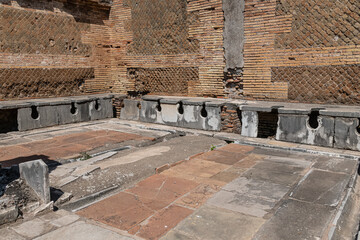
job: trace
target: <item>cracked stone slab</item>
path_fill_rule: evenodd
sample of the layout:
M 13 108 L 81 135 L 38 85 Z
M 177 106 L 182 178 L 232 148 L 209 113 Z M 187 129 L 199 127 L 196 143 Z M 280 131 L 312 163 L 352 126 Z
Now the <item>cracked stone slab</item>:
M 246 195 L 250 195 L 268 199 L 280 200 L 289 190 L 290 188 L 286 186 L 274 183 L 256 180 L 252 179 L 248 179 L 244 177 L 240 177 L 231 182 L 222 188 L 225 190 L 231 192 L 236 192 L 240 194 Z
M 357 160 L 349 159 L 334 158 L 324 157 L 319 157 L 313 167 L 316 168 L 329 171 L 345 173 L 350 174 L 354 172 L 354 169 L 357 169 L 358 162 Z
M 277 200 L 271 199 L 267 199 L 249 195 L 243 195 L 239 193 L 235 192 L 222 191 L 218 192 L 215 196 L 208 201 L 208 204 L 218 207 L 224 208 L 232 211 L 249 215 L 262 218 L 275 206 Z
M 171 240 L 173 235 L 183 236 L 179 239 L 190 239 L 213 240 L 223 239 L 230 240 L 246 240 L 251 238 L 265 221 L 264 219 L 244 215 L 236 213 L 220 208 L 209 206 L 204 206 L 195 212 L 189 217 L 176 226 L 174 230 L 171 231 L 161 239 L 164 240 Z
M 304 174 L 304 168 L 287 164 L 278 163 L 269 161 L 262 161 L 264 162 L 257 163 L 254 167 L 243 174 L 242 176 L 251 179 L 255 179 L 263 181 L 268 181 L 279 184 L 283 185 L 292 186 L 296 181 L 300 179 L 302 174 Z
M 283 164 L 300 168 L 304 169 L 310 167 L 312 163 L 312 162 L 305 159 L 301 159 L 300 156 L 296 158 L 292 158 L 275 156 L 270 156 L 265 159 L 265 161 L 270 161 L 276 163 Z
M 71 176 L 73 175 L 66 177 L 62 179 L 58 182 L 56 184 L 57 186 L 62 187 L 72 182 L 73 182 L 79 178 L 78 176 Z
M 332 206 L 336 206 L 339 202 L 348 182 L 349 182 L 350 176 L 346 174 L 336 173 L 324 171 L 317 170 L 313 170 L 306 177 L 294 191 L 291 195 L 292 198 L 308 202 Z
M 316 204 L 301 202 L 294 200 L 289 200 L 283 204 L 276 213 L 268 222 L 263 225 L 254 238 L 254 240 L 286 240 L 290 239 L 295 240 L 314 239 L 322 239 L 325 231 L 331 219 L 332 214 L 335 212 L 335 208 L 327 206 Z
M 68 225 L 76 221 L 80 218 L 78 215 L 72 214 L 68 214 L 70 215 L 66 215 L 59 218 L 50 222 L 52 224 L 57 227 L 62 227 L 66 225 Z
M 36 240 L 45 240 L 49 239 L 56 240 L 70 239 L 83 240 L 96 240 L 100 239 L 115 240 L 130 240 L 134 238 L 126 236 L 121 235 L 115 232 L 102 228 L 98 226 L 86 223 L 81 221 L 58 229 L 35 239 Z
M 0 235 L 2 240 L 24 240 L 26 239 L 21 236 L 17 234 L 13 231 L 9 229 L 8 229 L 5 228 L 0 230 Z
M 13 230 L 17 233 L 25 237 L 32 239 L 36 237 L 51 231 L 54 229 L 54 226 L 38 218 L 35 218 L 34 220 L 28 221 L 16 226 L 12 227 L 12 231 Z
M 100 169 L 100 167 L 99 166 L 89 165 L 87 166 L 85 166 L 77 168 L 76 170 L 71 173 L 71 175 L 78 177 L 85 175 L 88 175 L 93 172 Z

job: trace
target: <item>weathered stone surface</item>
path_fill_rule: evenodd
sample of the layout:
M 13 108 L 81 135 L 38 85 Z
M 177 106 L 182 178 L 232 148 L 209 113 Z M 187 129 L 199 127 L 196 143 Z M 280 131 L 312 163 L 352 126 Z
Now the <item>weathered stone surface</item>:
M 310 116 L 304 115 L 289 115 L 279 114 L 278 128 L 276 135 L 276 140 L 286 141 L 320 146 L 331 147 L 333 146 L 334 132 L 334 118 L 323 116 L 319 116 L 318 119 L 319 126 L 315 129 L 311 128 L 308 122 Z
M 50 194 L 49 175 L 49 171 L 47 165 L 41 160 L 34 160 L 36 161 L 32 161 L 19 164 L 20 176 L 20 177 L 24 179 L 27 184 L 28 185 L 32 188 L 44 204 L 45 203 L 49 203 L 50 201 Z
M 351 174 L 355 172 L 358 168 L 358 164 L 359 164 L 358 160 L 350 159 L 334 158 L 322 156 L 317 158 L 315 164 L 312 166 L 315 168 L 334 172 L 339 173 L 344 173 Z
M 208 206 L 204 206 L 195 212 L 189 217 L 180 223 L 174 230 L 185 234 L 193 239 L 213 240 L 217 239 L 240 240 L 250 239 L 264 222 L 264 219 L 244 215 L 236 213 L 220 208 Z M 167 235 L 161 239 L 170 239 Z
M 178 108 L 177 104 L 174 104 L 164 103 L 162 98 L 161 103 L 161 114 L 162 120 L 164 124 L 174 126 L 178 126 L 180 122 L 180 118 L 181 116 L 178 112 Z
M 129 120 L 139 120 L 140 108 L 139 110 L 140 102 L 141 101 L 129 99 L 125 99 L 123 100 L 124 106 L 121 110 L 121 112 L 120 119 Z
M 159 103 L 156 101 L 150 101 L 144 100 L 142 101 L 141 102 L 140 117 L 140 121 L 152 123 L 162 123 L 161 112 L 162 111 L 158 111 L 158 107 Z
M 330 172 L 317 170 L 313 170 L 306 178 L 294 191 L 291 195 L 292 198 L 313 203 L 321 204 L 326 205 L 333 206 L 337 206 L 341 198 L 343 192 L 350 179 L 350 176 L 346 174 L 341 174 Z
M 72 107 L 72 105 L 71 104 L 65 105 L 60 105 L 56 106 L 56 110 L 58 115 L 58 123 L 59 125 L 71 123 L 81 122 L 90 121 L 89 106 L 89 102 L 78 103 L 74 102 Z
M 19 211 L 17 207 L 15 206 L 9 208 L 1 210 L 0 213 L 0 225 L 7 223 L 12 222 L 16 220 L 19 214 Z
M 102 99 L 97 99 L 91 102 L 90 102 L 89 106 L 90 118 L 92 120 L 96 120 L 109 118 L 113 117 L 113 112 L 112 99 L 110 98 L 104 98 Z
M 268 240 L 286 240 L 290 239 L 294 240 L 313 239 L 321 239 L 333 213 L 335 210 L 333 207 L 296 201 L 292 200 L 289 200 L 283 204 L 272 218 L 261 228 L 254 238 L 254 239 L 259 240 L 267 239 Z
M 227 72 L 230 69 L 241 69 L 244 65 L 243 53 L 244 41 L 244 16 L 245 0 L 238 1 L 226 0 L 223 3 L 224 16 L 225 20 L 224 37 L 224 42 L 226 65 Z
M 226 209 L 258 217 L 264 217 L 275 205 L 288 191 L 289 187 L 282 185 L 259 180 L 250 180 L 244 177 L 240 177 L 223 187 L 223 189 L 212 197 L 208 202 L 210 204 L 219 207 L 226 208 Z
M 76 221 L 80 218 L 78 215 L 74 214 L 68 214 L 64 216 L 50 222 L 50 223 L 54 225 L 54 226 L 61 227 L 68 225 Z
M 35 218 L 35 219 L 28 221 L 16 226 L 12 227 L 12 229 L 17 233 L 25 237 L 30 239 L 34 239 L 36 237 L 51 231 L 55 228 L 54 226 L 38 218 Z
M 334 147 L 338 148 L 356 150 L 356 151 L 360 151 L 360 134 L 358 129 L 359 123 L 359 119 L 357 118 L 342 118 L 339 117 L 335 118 L 335 128 Z
M 203 128 L 203 130 L 218 131 L 222 130 L 221 129 L 221 117 L 220 115 L 221 111 L 221 107 L 219 106 L 214 106 L 206 105 L 207 117 L 205 123 L 205 128 Z
M 253 111 L 242 111 L 242 129 L 241 134 L 242 136 L 251 137 L 257 137 L 258 133 L 258 125 L 259 121 L 257 112 Z
M 54 207 L 54 202 L 52 201 L 48 203 L 45 203 L 41 205 L 36 209 L 34 210 L 33 215 L 35 216 L 48 212 L 53 211 Z
M 117 233 L 111 231 L 104 228 L 99 227 L 95 225 L 84 223 L 86 222 L 77 222 L 70 225 L 56 230 L 35 239 L 38 240 L 45 240 L 49 239 L 56 240 L 70 239 L 85 240 L 96 240 L 100 239 L 115 240 L 131 240 L 131 237 L 123 236 Z
M 26 239 L 21 236 L 17 234 L 13 231 L 9 229 L 4 228 L 0 230 L 0 235 L 2 240 L 24 240 Z
M 300 175 L 304 169 L 304 168 L 293 166 L 287 164 L 283 164 L 272 162 L 261 162 L 257 164 L 252 168 L 245 172 L 242 176 L 251 179 L 255 179 L 279 184 L 288 186 L 292 186 L 300 177 Z

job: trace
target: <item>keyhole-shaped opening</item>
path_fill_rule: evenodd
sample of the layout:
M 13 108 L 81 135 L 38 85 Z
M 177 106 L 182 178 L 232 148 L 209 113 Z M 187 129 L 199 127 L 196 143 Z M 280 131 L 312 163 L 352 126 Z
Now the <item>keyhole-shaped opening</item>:
M 178 104 L 178 113 L 182 115 L 183 114 L 184 114 L 183 102 L 182 104 L 181 100 Z
M 360 133 L 360 117 L 358 120 L 359 123 L 357 127 L 356 126 L 356 131 L 359 135 Z
M 31 115 L 32 119 L 37 120 L 39 118 L 39 114 L 38 110 L 36 106 L 32 106 L 31 109 Z
M 317 129 L 319 125 L 318 118 L 319 114 L 320 116 L 319 111 L 312 111 L 309 116 L 309 118 L 308 122 L 309 126 L 313 129 Z
M 204 119 L 205 118 L 208 116 L 208 113 L 205 107 L 205 104 L 203 104 L 201 111 L 201 115 Z
M 97 100 L 95 100 L 95 107 L 94 105 L 95 110 L 99 111 L 101 107 L 99 101 Z
M 75 106 L 75 102 L 74 104 L 72 101 L 70 110 L 71 114 L 75 115 L 77 112 L 77 107 Z
M 161 109 L 160 99 L 157 103 L 156 110 L 159 112 L 161 112 L 162 108 Z

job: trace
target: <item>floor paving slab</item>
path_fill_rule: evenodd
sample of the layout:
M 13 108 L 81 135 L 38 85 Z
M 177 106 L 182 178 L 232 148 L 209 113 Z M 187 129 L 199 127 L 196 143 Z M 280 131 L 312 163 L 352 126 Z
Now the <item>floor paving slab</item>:
M 3 228 L 5 229 L 0 229 L 0 235 L 2 240 L 26 240 L 25 238 L 17 234 L 13 231 L 9 229 Z
M 321 156 L 316 158 L 316 161 L 313 167 L 319 169 L 335 172 L 351 174 L 355 171 L 357 170 L 358 162 L 359 164 L 358 160 L 351 159 L 337 158 Z
M 12 227 L 12 231 L 13 230 L 17 233 L 27 238 L 33 239 L 34 238 L 38 236 L 42 235 L 55 229 L 55 227 L 49 223 L 46 222 L 38 218 L 29 221 L 27 221 L 19 225 Z
M 207 152 L 196 157 L 197 158 L 209 161 L 214 161 L 214 162 L 223 164 L 232 165 L 241 160 L 246 156 L 244 153 L 236 153 L 224 151 L 216 150 L 208 152 Z
M 305 169 L 301 167 L 293 166 L 290 165 L 267 161 L 262 162 L 258 163 L 252 168 L 245 172 L 242 176 L 251 179 L 255 179 L 265 181 L 269 181 L 275 183 L 284 185 L 291 186 L 296 183 L 297 180 L 300 180 L 301 176 L 305 174 Z
M 209 198 L 221 189 L 222 188 L 218 186 L 213 184 L 201 184 L 195 189 L 190 192 L 184 196 L 178 199 L 175 203 L 189 208 L 198 208 L 202 206 Z
M 126 236 L 124 236 L 106 229 L 100 227 L 95 225 L 89 224 L 81 221 L 75 223 L 56 230 L 35 239 L 36 240 L 62 240 L 66 239 L 87 240 L 97 240 L 101 239 L 112 240 L 132 240 L 133 238 Z
M 317 170 L 312 170 L 294 191 L 291 195 L 292 198 L 297 199 L 303 201 L 321 204 L 335 206 L 340 202 L 344 190 L 350 179 L 350 175 Z
M 252 146 L 243 145 L 239 144 L 229 144 L 223 147 L 216 149 L 220 151 L 225 151 L 235 153 L 247 153 L 254 150 L 254 147 Z
M 231 192 L 236 192 L 240 194 L 260 197 L 266 199 L 270 199 L 279 200 L 291 189 L 284 185 L 263 181 L 252 179 L 248 179 L 244 177 L 239 177 L 233 181 L 223 187 L 222 189 Z
M 335 210 L 333 207 L 309 203 L 301 202 L 293 200 L 288 200 L 281 206 L 276 214 L 266 223 L 263 226 L 259 231 L 254 238 L 256 240 L 287 240 L 322 239 L 322 237 L 327 237 L 324 234 L 331 217 Z
M 234 164 L 233 167 L 234 168 L 244 169 L 248 169 L 252 167 L 258 163 L 259 162 L 263 161 L 265 158 L 265 156 L 263 155 L 259 155 L 251 153 L 252 154 L 249 154 L 244 158 L 240 161 Z
M 134 195 L 127 193 L 122 192 L 111 197 L 101 201 L 93 205 L 78 212 L 79 215 L 85 217 L 92 219 L 122 230 L 128 230 L 146 219 L 152 215 L 154 211 L 143 205 L 143 203 Z
M 241 169 L 231 168 L 224 171 L 220 172 L 217 174 L 211 177 L 211 179 L 217 180 L 220 181 L 227 183 L 231 182 L 232 181 L 241 175 L 245 170 L 246 169 Z
M 193 211 L 187 208 L 182 207 L 174 205 L 171 206 L 157 213 L 149 219 L 147 223 L 141 226 L 137 235 L 146 239 L 157 239 L 164 234 L 174 227 L 180 222 L 192 213 Z
M 161 175 L 172 176 L 187 179 L 198 183 L 211 184 L 215 184 L 219 186 L 225 185 L 227 183 L 214 179 L 210 179 L 212 177 L 220 172 L 229 168 L 229 165 L 222 164 L 210 161 L 199 159 L 191 159 L 181 164 L 171 168 L 161 173 Z
M 136 195 L 146 206 L 154 210 L 158 210 L 168 205 L 180 197 L 194 189 L 199 185 L 195 182 L 191 181 L 185 179 L 170 177 L 162 175 L 155 175 L 142 181 L 135 186 L 126 191 Z
M 79 216 L 74 214 L 68 214 L 70 215 L 66 215 L 59 218 L 55 220 L 49 222 L 53 225 L 57 227 L 62 227 L 70 224 L 78 220 L 79 218 Z
M 209 206 L 204 206 L 195 212 L 189 217 L 176 226 L 174 232 L 185 233 L 181 236 L 188 236 L 192 239 L 211 240 L 225 239 L 230 240 L 247 240 L 251 238 L 265 221 L 264 219 L 244 215 L 223 209 Z M 161 239 L 173 239 L 174 233 L 170 232 Z
M 251 216 L 262 218 L 270 212 L 275 205 L 277 201 L 273 199 L 267 199 L 259 197 L 248 195 L 243 195 L 236 192 L 231 192 L 222 190 L 209 199 L 208 204 L 214 206 L 224 208 L 236 212 L 245 214 Z
M 200 239 L 194 236 L 189 236 L 176 230 L 171 230 L 171 231 L 167 233 L 164 237 L 163 237 L 159 239 L 165 240 L 163 239 L 170 240 L 198 240 Z

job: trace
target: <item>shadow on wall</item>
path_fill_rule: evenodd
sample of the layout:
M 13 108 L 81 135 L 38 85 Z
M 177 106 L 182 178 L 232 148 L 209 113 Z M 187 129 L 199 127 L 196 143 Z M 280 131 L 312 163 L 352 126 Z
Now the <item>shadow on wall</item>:
M 13 1 L 9 0 L 0 0 L 0 4 L 9 5 L 17 5 L 23 8 L 29 8 L 33 9 L 50 11 L 55 12 L 56 9 L 60 9 L 60 10 L 69 14 L 73 16 L 76 22 L 80 22 L 100 25 L 104 25 L 104 20 L 109 20 L 110 10 L 110 1 L 106 0 L 107 1 L 100 0 L 96 1 L 80 0 L 62 0 L 58 1 L 52 0 L 40 0 L 36 1 L 30 0 L 17 0 Z

